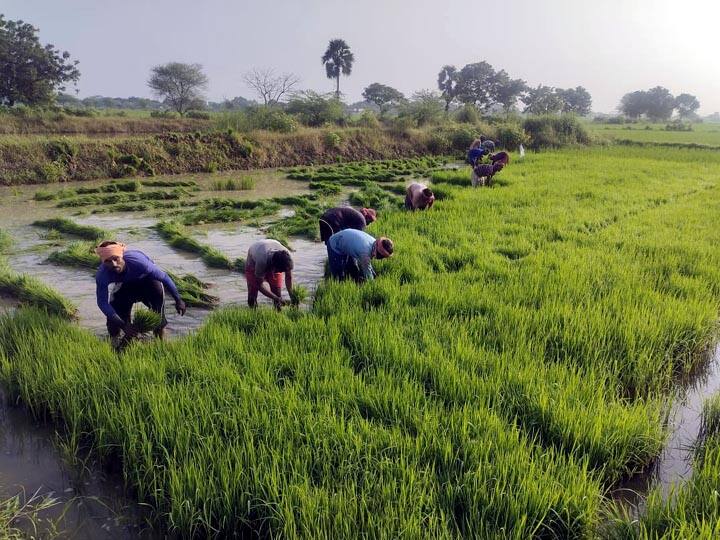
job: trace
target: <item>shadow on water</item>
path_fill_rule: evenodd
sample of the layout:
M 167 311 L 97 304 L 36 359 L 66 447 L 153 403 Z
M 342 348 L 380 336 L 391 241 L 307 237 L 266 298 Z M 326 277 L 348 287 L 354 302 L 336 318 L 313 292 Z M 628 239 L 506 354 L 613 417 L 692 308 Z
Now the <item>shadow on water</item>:
M 657 487 L 661 489 L 664 497 L 668 497 L 691 478 L 694 452 L 701 433 L 702 423 L 702 409 L 704 400 L 720 391 L 720 345 L 717 345 L 707 361 L 683 383 L 669 413 L 667 427 L 669 434 L 665 448 L 655 461 L 642 471 L 625 480 L 611 492 L 612 499 L 624 505 L 635 516 L 643 515 L 645 508 L 645 502 L 650 491 Z

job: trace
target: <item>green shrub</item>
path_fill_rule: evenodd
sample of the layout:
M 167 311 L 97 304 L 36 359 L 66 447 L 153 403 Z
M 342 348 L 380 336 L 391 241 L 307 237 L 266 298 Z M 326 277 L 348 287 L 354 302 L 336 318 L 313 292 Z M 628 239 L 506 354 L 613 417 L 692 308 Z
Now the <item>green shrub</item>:
M 302 124 L 312 127 L 318 127 L 327 124 L 341 124 L 344 120 L 345 114 L 343 105 L 337 98 L 322 95 L 311 91 L 307 91 L 296 95 L 291 99 L 287 105 L 286 110 L 289 114 L 295 115 Z
M 54 161 L 40 165 L 37 170 L 38 179 L 43 183 L 56 183 L 63 179 L 65 174 L 65 167 L 61 162 L 55 161 Z
M 338 133 L 332 132 L 326 132 L 323 137 L 324 144 L 326 148 L 331 149 L 336 149 L 340 147 L 342 141 L 341 137 Z
M 185 113 L 186 118 L 195 119 L 206 120 L 210 120 L 211 116 L 209 112 L 194 110 L 190 110 Z
M 480 117 L 476 107 L 471 104 L 465 104 L 463 107 L 457 110 L 454 116 L 456 121 L 462 123 L 472 124 L 476 124 L 480 121 Z
M 354 122 L 358 127 L 362 127 L 372 129 L 378 129 L 380 126 L 380 122 L 374 112 L 370 110 L 365 110 L 358 119 Z
M 527 145 L 529 141 L 529 138 L 522 128 L 521 125 L 513 123 L 506 123 L 495 126 L 496 132 L 496 139 L 500 147 L 510 150 L 514 150 L 518 148 L 520 144 Z
M 296 131 L 298 126 L 296 120 L 280 109 L 275 107 L 265 106 L 248 107 L 246 114 L 249 129 L 262 130 L 266 130 L 281 133 L 288 133 Z
M 578 144 L 589 144 L 591 141 L 589 133 L 583 124 L 573 115 L 547 115 L 543 116 L 528 117 L 523 124 L 523 128 L 530 138 L 529 146 L 534 149 L 549 148 L 557 148 L 569 145 Z

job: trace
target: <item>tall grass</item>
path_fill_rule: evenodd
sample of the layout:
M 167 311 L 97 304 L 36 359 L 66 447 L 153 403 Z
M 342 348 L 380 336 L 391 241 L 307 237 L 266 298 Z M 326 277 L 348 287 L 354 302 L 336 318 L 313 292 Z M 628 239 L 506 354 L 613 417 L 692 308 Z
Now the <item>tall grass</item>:
M 197 334 L 173 342 L 131 346 L 118 359 L 107 344 L 46 314 L 29 309 L 0 321 L 0 378 L 35 411 L 59 417 L 73 433 L 91 433 L 98 454 L 119 464 L 140 499 L 153 506 L 170 531 L 195 536 L 484 538 L 588 538 L 605 531 L 605 491 L 620 478 L 648 464 L 664 447 L 664 399 L 677 374 L 691 371 L 715 333 L 720 297 L 720 257 L 715 240 L 720 234 L 720 154 L 636 148 L 601 148 L 530 155 L 502 171 L 508 184 L 481 191 L 443 184 L 444 195 L 429 212 L 416 213 L 388 210 L 368 230 L 394 239 L 395 256 L 375 264 L 379 278 L 362 286 L 331 281 L 319 286 L 311 312 L 233 309 L 216 312 Z M 675 530 L 708 535 L 716 527 L 717 445 L 710 444 L 680 512 L 652 503 L 648 520 L 677 523 L 679 528 L 646 527 L 647 536 Z M 641 526 L 627 522 L 612 530 L 631 535 Z

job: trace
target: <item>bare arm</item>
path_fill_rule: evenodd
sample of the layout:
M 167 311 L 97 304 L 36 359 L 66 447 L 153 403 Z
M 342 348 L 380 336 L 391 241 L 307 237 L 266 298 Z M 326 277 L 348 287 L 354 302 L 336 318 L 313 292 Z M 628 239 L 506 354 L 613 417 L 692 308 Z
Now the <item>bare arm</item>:
M 285 283 L 288 294 L 292 294 L 293 282 L 292 271 L 288 271 L 286 272 L 285 273 Z

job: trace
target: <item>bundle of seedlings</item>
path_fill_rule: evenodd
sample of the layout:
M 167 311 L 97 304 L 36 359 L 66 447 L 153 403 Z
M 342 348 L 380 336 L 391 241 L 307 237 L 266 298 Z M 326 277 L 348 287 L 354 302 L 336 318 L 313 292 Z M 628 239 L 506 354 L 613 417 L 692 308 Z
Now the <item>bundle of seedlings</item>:
M 155 228 L 163 239 L 164 239 L 173 247 L 179 250 L 197 254 L 200 255 L 201 259 L 210 267 L 234 270 L 234 265 L 230 259 L 213 247 L 203 244 L 191 237 L 186 229 L 178 223 L 167 221 L 157 223 Z
M 152 310 L 141 308 L 136 310 L 133 316 L 132 324 L 140 334 L 147 334 L 155 331 L 159 329 L 162 323 L 162 315 Z
M 298 306 L 302 303 L 308 298 L 309 294 L 307 288 L 301 285 L 294 285 L 290 294 L 291 304 L 294 306 Z
M 57 231 L 87 240 L 97 241 L 108 236 L 107 231 L 97 227 L 78 224 L 71 220 L 66 218 L 54 218 L 50 219 L 33 221 L 32 225 Z

